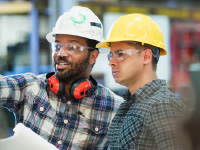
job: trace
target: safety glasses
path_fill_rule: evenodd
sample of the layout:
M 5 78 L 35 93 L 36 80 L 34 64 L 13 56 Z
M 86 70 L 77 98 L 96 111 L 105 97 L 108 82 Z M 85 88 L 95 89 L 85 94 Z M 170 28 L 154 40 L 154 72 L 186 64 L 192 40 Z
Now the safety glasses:
M 65 44 L 57 43 L 52 43 L 52 47 L 53 53 L 60 54 L 63 49 L 66 53 L 74 55 L 72 54 L 78 54 L 82 52 L 83 52 L 83 51 L 88 49 L 89 50 L 94 50 L 95 48 L 83 46 L 78 44 L 73 44 L 69 43 Z
M 118 60 L 118 61 L 122 61 L 126 59 L 132 55 L 135 55 L 137 53 L 142 51 L 143 50 L 133 49 L 122 49 L 124 50 L 120 49 L 114 52 L 115 53 L 110 52 L 107 56 L 108 57 L 108 61 L 111 61 L 112 58 L 114 58 Z

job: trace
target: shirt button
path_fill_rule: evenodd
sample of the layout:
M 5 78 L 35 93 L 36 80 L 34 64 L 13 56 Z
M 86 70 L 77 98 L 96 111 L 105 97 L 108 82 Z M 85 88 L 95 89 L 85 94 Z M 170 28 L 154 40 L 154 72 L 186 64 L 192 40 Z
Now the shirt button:
M 96 127 L 95 130 L 97 133 L 99 131 L 98 127 Z
M 58 142 L 59 145 L 63 143 L 62 142 L 61 140 L 59 141 Z
M 64 120 L 64 124 L 67 124 L 68 122 L 68 120 Z
M 44 107 L 40 107 L 40 111 L 44 111 Z
M 70 105 L 71 103 L 72 102 L 68 101 L 67 104 Z

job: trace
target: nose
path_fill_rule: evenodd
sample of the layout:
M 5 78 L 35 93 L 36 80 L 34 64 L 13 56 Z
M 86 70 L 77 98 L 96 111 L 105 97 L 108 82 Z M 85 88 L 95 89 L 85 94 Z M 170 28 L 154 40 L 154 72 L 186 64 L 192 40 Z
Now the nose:
M 61 57 L 65 56 L 69 56 L 68 51 L 64 48 L 66 47 L 62 48 L 58 54 L 58 56 L 62 56 Z
M 109 63 L 107 64 L 112 67 L 112 66 L 116 66 L 117 64 L 117 60 L 113 57 L 112 57 Z

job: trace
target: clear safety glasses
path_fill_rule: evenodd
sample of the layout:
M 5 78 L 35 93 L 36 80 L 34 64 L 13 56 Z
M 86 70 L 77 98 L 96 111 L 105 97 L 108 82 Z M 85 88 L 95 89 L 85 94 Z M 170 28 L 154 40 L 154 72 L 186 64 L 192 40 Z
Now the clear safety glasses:
M 60 54 L 63 49 L 66 53 L 71 54 L 76 54 L 80 53 L 86 49 L 90 50 L 94 50 L 95 48 L 83 46 L 78 44 L 73 44 L 69 43 L 65 44 L 57 43 L 52 43 L 52 49 L 54 53 L 59 54 Z
M 121 50 L 121 49 L 114 52 L 115 53 L 110 52 L 107 56 L 108 57 L 108 61 L 111 61 L 112 58 L 114 58 L 118 60 L 118 61 L 122 61 L 129 57 L 129 56 L 134 55 L 137 53 L 142 51 L 143 50 L 131 49 L 125 49 Z

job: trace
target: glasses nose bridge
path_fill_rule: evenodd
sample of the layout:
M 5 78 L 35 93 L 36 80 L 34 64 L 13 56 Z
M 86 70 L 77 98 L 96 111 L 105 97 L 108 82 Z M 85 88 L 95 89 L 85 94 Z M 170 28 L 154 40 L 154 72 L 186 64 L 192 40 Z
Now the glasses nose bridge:
M 67 46 L 66 45 L 62 45 L 62 47 L 58 54 L 59 55 L 67 55 L 65 54 L 69 55 L 69 50 Z
M 112 57 L 111 55 L 108 65 L 112 66 L 117 64 L 118 60 L 119 61 L 116 54 L 114 53 L 112 53 Z
M 117 61 L 112 59 L 114 58 L 112 57 L 108 64 L 110 66 L 116 66 L 117 62 Z

